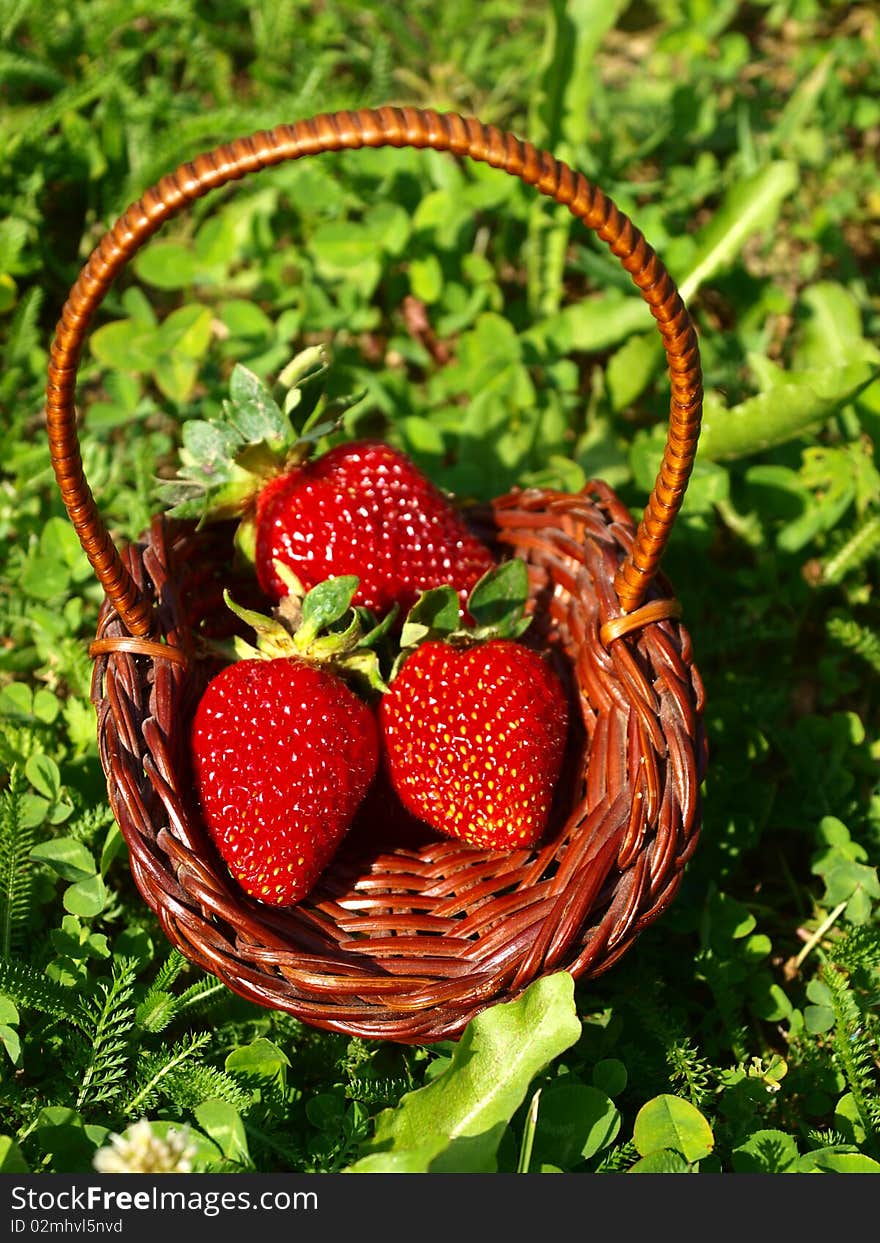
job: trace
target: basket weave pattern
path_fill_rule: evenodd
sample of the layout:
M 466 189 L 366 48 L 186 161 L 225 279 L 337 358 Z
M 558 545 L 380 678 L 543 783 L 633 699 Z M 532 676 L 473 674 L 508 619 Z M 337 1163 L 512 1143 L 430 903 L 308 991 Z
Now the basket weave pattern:
M 672 900 L 700 833 L 699 785 L 705 770 L 702 687 L 676 600 L 657 568 L 690 474 L 699 428 L 701 389 L 696 336 L 675 287 L 643 237 L 601 192 L 548 154 L 498 130 L 452 115 L 390 108 L 325 116 L 244 139 L 181 167 L 123 215 L 86 265 L 65 306 L 52 351 L 47 402 L 50 443 L 59 488 L 106 595 L 96 643 L 93 691 L 109 799 L 128 845 L 133 880 L 172 943 L 238 993 L 264 1006 L 280 1008 L 319 1028 L 403 1042 L 428 1042 L 456 1035 L 488 1003 L 513 997 L 539 975 L 562 968 L 585 977 L 607 970 Z M 535 637 L 563 670 L 582 730 L 576 730 L 557 817 L 548 836 L 533 850 L 499 854 L 436 838 L 403 843 L 381 822 L 351 836 L 307 900 L 290 909 L 270 909 L 247 897 L 230 878 L 199 820 L 189 775 L 187 723 L 214 664 L 204 656 L 199 636 L 222 609 L 219 592 L 232 557 L 230 531 L 156 518 L 140 543 L 119 552 L 101 519 L 82 472 L 72 401 L 77 362 L 90 319 L 116 274 L 163 221 L 210 188 L 282 160 L 343 147 L 424 145 L 487 161 L 564 203 L 610 245 L 650 305 L 666 348 L 672 384 L 669 437 L 661 471 L 638 528 L 611 489 L 597 481 L 575 496 L 542 490 L 516 491 L 491 503 L 492 534 L 500 550 L 528 562 Z

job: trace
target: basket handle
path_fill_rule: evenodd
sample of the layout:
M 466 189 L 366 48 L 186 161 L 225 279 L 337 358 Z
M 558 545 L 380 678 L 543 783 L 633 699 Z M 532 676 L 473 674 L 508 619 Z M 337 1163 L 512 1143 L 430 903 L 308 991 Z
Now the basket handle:
M 61 496 L 84 549 L 107 597 L 132 635 L 148 636 L 152 629 L 151 606 L 141 598 L 100 515 L 84 475 L 76 425 L 74 394 L 77 368 L 88 325 L 116 275 L 163 223 L 209 191 L 265 167 L 327 151 L 383 146 L 429 148 L 484 162 L 515 176 L 566 207 L 604 241 L 630 275 L 653 314 L 663 340 L 671 381 L 670 421 L 663 461 L 629 554 L 620 565 L 614 582 L 623 614 L 642 605 L 684 496 L 696 452 L 702 406 L 701 368 L 695 330 L 674 282 L 640 232 L 603 192 L 547 152 L 477 119 L 413 108 L 384 107 L 326 114 L 236 140 L 197 157 L 163 178 L 124 213 L 97 245 L 74 285 L 63 308 L 49 356 L 46 412 L 51 458 Z

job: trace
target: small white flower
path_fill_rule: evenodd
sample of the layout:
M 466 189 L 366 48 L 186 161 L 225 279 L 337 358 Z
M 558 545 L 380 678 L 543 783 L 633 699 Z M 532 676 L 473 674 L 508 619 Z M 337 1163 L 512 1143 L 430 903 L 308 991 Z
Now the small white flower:
M 142 1119 L 126 1130 L 123 1135 L 112 1133 L 109 1137 L 110 1143 L 96 1151 L 93 1160 L 93 1167 L 100 1173 L 188 1173 L 192 1171 L 192 1162 L 197 1150 L 189 1139 L 189 1128 L 185 1127 L 181 1130 L 170 1129 L 164 1139 L 154 1134 L 150 1121 Z

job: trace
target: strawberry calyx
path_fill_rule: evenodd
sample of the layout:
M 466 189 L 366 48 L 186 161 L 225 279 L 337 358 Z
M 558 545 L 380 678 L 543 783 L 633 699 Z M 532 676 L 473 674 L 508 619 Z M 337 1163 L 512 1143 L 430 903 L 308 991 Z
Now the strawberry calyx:
M 392 671 L 392 678 L 413 649 L 428 641 L 441 641 L 457 646 L 466 646 L 499 638 L 518 639 L 531 624 L 532 618 L 525 615 L 529 592 L 527 565 L 522 559 L 512 558 L 493 567 L 481 576 L 472 589 L 467 599 L 467 613 L 473 624 L 462 623 L 459 593 L 451 586 L 436 587 L 423 592 L 407 614 L 399 638 L 400 651 Z
M 277 384 L 285 393 L 280 405 L 267 385 L 246 367 L 237 363 L 230 376 L 229 397 L 222 402 L 220 412 L 210 419 L 192 419 L 183 424 L 177 478 L 161 483 L 156 494 L 171 516 L 208 522 L 236 518 L 242 519 L 236 543 L 246 556 L 253 542 L 253 521 L 257 498 L 268 481 L 295 468 L 309 457 L 317 441 L 338 429 L 344 412 L 363 398 L 363 393 L 325 402 L 325 378 L 329 368 L 328 354 L 324 346 L 314 346 L 299 352 L 281 372 Z
M 254 630 L 257 642 L 251 643 L 240 636 L 234 638 L 232 646 L 235 660 L 256 659 L 268 660 L 293 658 L 324 667 L 354 683 L 363 694 L 382 693 L 389 688 L 382 672 L 383 642 L 394 620 L 393 611 L 377 622 L 369 610 L 351 603 L 360 581 L 353 575 L 328 578 L 306 592 L 288 567 L 278 564 L 275 569 L 283 578 L 289 592 L 270 615 L 244 608 L 235 602 L 227 589 L 223 594 L 225 603 L 236 616 Z

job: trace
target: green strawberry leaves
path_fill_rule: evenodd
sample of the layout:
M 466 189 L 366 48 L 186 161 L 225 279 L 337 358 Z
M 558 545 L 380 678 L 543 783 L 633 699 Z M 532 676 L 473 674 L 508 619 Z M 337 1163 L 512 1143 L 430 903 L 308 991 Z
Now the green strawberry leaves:
M 514 638 L 523 633 L 531 621 L 524 616 L 529 591 L 527 566 L 521 559 L 510 559 L 484 574 L 475 585 L 468 598 L 468 610 L 475 622 L 471 636 L 477 640 L 490 637 Z
M 528 570 L 524 561 L 512 558 L 491 569 L 478 580 L 468 598 L 468 611 L 473 624 L 462 623 L 459 594 L 451 585 L 423 591 L 409 612 L 395 641 L 396 606 L 379 620 L 366 608 L 352 604 L 360 580 L 354 575 L 331 577 L 306 591 L 294 573 L 280 561 L 273 563 L 288 592 L 269 615 L 243 608 L 224 590 L 224 599 L 228 607 L 256 633 L 255 644 L 237 636 L 232 644 L 236 659 L 274 659 L 295 657 L 327 666 L 358 683 L 364 694 L 384 693 L 411 651 L 427 640 L 440 640 L 462 646 L 498 638 L 518 639 L 532 622 L 525 612 L 528 596 Z
M 460 616 L 459 595 L 452 586 L 444 586 L 430 589 L 422 593 L 407 615 L 401 633 L 401 646 L 405 648 L 413 647 L 426 640 L 437 638 L 446 638 L 459 628 Z
M 235 365 L 230 380 L 230 400 L 223 402 L 222 408 L 227 425 L 239 433 L 241 444 L 265 444 L 283 446 L 290 434 L 291 425 L 265 385 L 253 372 L 241 365 Z
M 364 694 L 387 690 L 381 667 L 382 641 L 394 619 L 391 614 L 377 624 L 368 610 L 351 605 L 359 583 L 357 576 L 341 576 L 325 580 L 306 593 L 288 567 L 277 565 L 278 570 L 290 590 L 271 616 L 238 606 L 226 589 L 223 599 L 232 612 L 255 631 L 256 645 L 236 635 L 233 645 L 236 659 L 271 659 L 294 658 L 329 667 L 332 671 L 357 683 Z
M 220 414 L 210 420 L 189 420 L 183 427 L 177 478 L 158 484 L 157 498 L 172 517 L 216 521 L 246 515 L 267 480 L 306 459 L 315 443 L 339 428 L 343 413 L 363 398 L 363 391 L 324 403 L 324 378 L 330 366 L 324 346 L 314 346 L 299 352 L 279 375 L 279 385 L 287 390 L 281 407 L 266 384 L 244 365 L 237 364 L 230 375 L 229 398 L 222 402 Z M 299 428 L 291 421 L 295 411 Z
M 400 642 L 401 649 L 410 649 L 428 640 L 442 640 L 455 643 L 481 642 L 494 638 L 519 638 L 531 623 L 531 618 L 524 615 L 528 597 L 528 570 L 524 561 L 512 558 L 487 571 L 474 586 L 468 598 L 467 610 L 474 623 L 467 626 L 461 623 L 458 593 L 451 587 L 437 587 L 424 592 L 409 611 L 403 625 Z

